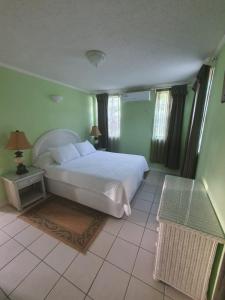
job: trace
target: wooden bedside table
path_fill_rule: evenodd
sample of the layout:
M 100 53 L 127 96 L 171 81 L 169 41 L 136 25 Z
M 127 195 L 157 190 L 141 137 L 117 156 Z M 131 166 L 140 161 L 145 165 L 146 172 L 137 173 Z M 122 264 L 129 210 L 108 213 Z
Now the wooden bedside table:
M 44 171 L 38 168 L 30 167 L 28 173 L 22 175 L 18 175 L 12 172 L 4 175 L 2 177 L 8 198 L 10 204 L 11 204 L 15 207 L 20 211 L 29 205 L 42 198 L 46 198 L 46 193 L 43 176 L 44 175 Z

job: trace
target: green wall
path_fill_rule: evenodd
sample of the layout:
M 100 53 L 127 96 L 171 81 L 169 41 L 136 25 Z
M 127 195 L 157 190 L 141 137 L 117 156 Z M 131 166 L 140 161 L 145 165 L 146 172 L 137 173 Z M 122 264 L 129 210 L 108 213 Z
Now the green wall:
M 197 173 L 197 178 L 201 179 L 205 184 L 209 195 L 224 230 L 225 230 L 225 102 L 223 105 L 221 102 L 223 84 L 225 68 L 225 46 L 220 53 L 216 63 L 214 76 L 209 103 L 205 126 Z
M 9 151 L 4 148 L 11 131 L 18 129 L 24 131 L 30 142 L 34 143 L 37 138 L 46 131 L 55 128 L 66 128 L 74 130 L 83 138 L 87 137 L 92 124 L 93 106 L 93 99 L 89 95 L 64 86 L 30 76 L 4 68 L 0 67 L 0 157 L 0 175 L 10 170 L 15 170 L 15 165 L 13 159 L 13 151 Z M 52 102 L 49 96 L 55 94 L 64 96 L 64 101 L 57 104 Z M 2 184 L 0 183 L 0 204 L 1 206 L 6 198 Z M 24 153 L 27 164 L 31 164 L 31 151 L 27 150 Z
M 150 148 L 150 143 L 152 134 L 153 126 L 154 115 L 155 99 L 155 93 L 151 92 L 151 101 L 146 101 L 122 102 L 121 109 L 121 131 L 120 148 L 120 152 L 133 154 L 137 154 L 144 155 L 149 162 Z
M 214 77 L 210 97 L 202 143 L 197 171 L 197 178 L 203 181 L 207 190 L 212 203 L 222 226 L 225 232 L 225 102 L 223 105 L 221 102 L 223 84 L 225 68 L 225 45 L 219 55 L 216 63 Z M 211 297 L 214 287 L 214 283 L 218 274 L 218 266 L 220 262 L 221 253 L 225 251 L 220 246 L 217 251 L 216 261 L 214 265 L 209 288 L 209 294 Z

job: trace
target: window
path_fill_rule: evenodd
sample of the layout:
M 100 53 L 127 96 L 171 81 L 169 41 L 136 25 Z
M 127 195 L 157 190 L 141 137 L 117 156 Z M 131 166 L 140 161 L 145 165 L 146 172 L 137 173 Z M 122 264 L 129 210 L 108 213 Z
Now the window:
M 109 138 L 119 138 L 120 136 L 120 112 L 121 108 L 120 103 L 120 96 L 109 96 L 108 101 L 108 132 Z
M 156 102 L 154 119 L 153 134 L 153 140 L 165 141 L 167 137 L 169 120 L 170 111 L 171 107 L 170 94 L 169 90 L 166 90 L 162 91 L 157 91 L 156 96 Z

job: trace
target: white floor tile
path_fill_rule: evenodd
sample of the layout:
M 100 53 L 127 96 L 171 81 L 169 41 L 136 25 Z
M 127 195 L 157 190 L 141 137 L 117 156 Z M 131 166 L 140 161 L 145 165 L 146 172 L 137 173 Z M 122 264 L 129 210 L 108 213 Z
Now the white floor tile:
M 63 278 L 61 278 L 56 285 L 51 291 L 47 297 L 46 300 L 72 300 L 72 299 L 76 300 L 80 300 L 84 299 L 85 295 L 84 293 L 80 291 L 80 290 Z
M 17 215 L 16 214 L 6 213 L 1 216 L 0 217 L 0 228 L 4 227 L 6 225 L 14 221 L 17 217 Z
M 149 213 L 151 208 L 152 203 L 141 199 L 139 198 L 137 198 L 134 205 L 134 208 L 142 211 L 146 213 Z
M 49 292 L 53 287 L 59 277 L 59 275 L 45 264 L 43 263 L 42 263 L 37 266 L 13 292 L 9 297 L 13 300 L 37 300 L 44 299 L 44 298 Z
M 164 291 L 164 284 L 158 281 L 155 281 L 153 278 L 154 262 L 154 255 L 151 253 L 145 250 L 140 248 L 138 254 L 135 264 L 134 268 L 133 273 L 134 276 L 148 284 L 163 293 Z
M 78 251 L 68 246 L 61 242 L 60 242 L 49 254 L 44 260 L 44 261 L 58 272 L 61 274 L 63 274 L 74 258 L 78 255 Z
M 148 191 L 140 190 L 142 191 L 138 192 L 136 197 L 139 199 L 141 199 L 152 203 L 154 200 L 154 193 L 152 193 Z
M 95 300 L 120 300 L 124 299 L 125 292 L 128 284 L 129 279 L 129 275 L 112 265 L 105 261 L 93 284 L 91 288 L 89 293 L 90 297 L 94 299 Z
M 155 202 L 154 202 L 151 208 L 150 214 L 157 215 L 159 207 L 159 203 Z
M 140 226 L 143 226 L 144 227 L 146 223 L 148 216 L 148 214 L 142 211 L 134 209 L 132 209 L 131 214 L 129 217 L 125 217 L 125 219 L 136 224 Z
M 191 298 L 187 296 L 175 289 L 167 285 L 165 287 L 165 295 L 174 300 L 191 300 Z
M 4 292 L 0 289 L 0 300 L 7 300 L 8 299 Z
M 154 194 L 156 190 L 156 186 L 151 184 L 150 183 L 146 181 L 146 183 L 144 180 L 144 182 L 141 189 L 142 191 Z
M 20 243 L 26 247 L 29 245 L 40 236 L 44 233 L 43 232 L 36 228 L 32 226 L 30 226 L 26 228 L 21 232 L 19 233 L 13 238 L 16 240 Z
M 89 250 L 97 255 L 98 255 L 103 258 L 105 258 L 109 250 L 110 249 L 115 238 L 115 236 L 103 231 L 101 231 L 89 249 Z
M 95 255 L 89 252 L 87 254 L 83 255 L 84 254 L 79 254 L 72 263 L 66 272 L 65 271 L 64 277 L 65 277 L 72 282 L 83 291 L 86 293 L 90 287 L 94 279 L 102 264 L 103 260 Z
M 35 268 L 40 261 L 39 259 L 26 250 L 25 250 L 16 257 L 0 271 L 0 286 L 4 291 L 6 294 L 10 294 L 17 286 L 26 276 L 31 270 Z
M 125 300 L 138 300 L 136 299 L 145 300 L 163 300 L 163 294 L 159 292 L 153 288 L 137 279 L 133 277 L 132 277 L 130 281 L 126 295 Z
M 19 244 L 15 241 L 11 239 L 0 247 L 0 269 L 6 265 L 8 263 L 25 248 Z
M 10 237 L 2 231 L 0 229 L 0 247 L 2 245 L 10 239 Z
M 144 233 L 142 238 L 141 247 L 153 253 L 157 252 L 156 251 L 156 245 L 158 237 L 158 233 L 154 231 L 147 229 L 145 229 Z
M 139 245 L 141 241 L 142 236 L 144 229 L 144 228 L 135 224 L 126 221 L 123 226 L 118 236 L 128 241 L 137 245 Z
M 114 235 L 117 235 L 118 234 L 120 230 L 123 225 L 124 221 L 123 219 L 119 219 L 111 217 L 109 217 L 103 229 L 105 231 Z
M 20 219 L 17 218 L 16 220 L 2 228 L 2 230 L 8 234 L 9 235 L 13 237 L 14 236 L 18 233 L 24 229 L 29 226 L 29 224 Z
M 161 193 L 162 187 L 160 187 L 159 190 L 160 191 L 156 193 L 154 199 L 154 203 L 158 203 L 159 204 L 160 203 Z
M 138 247 L 123 240 L 119 238 L 117 238 L 112 247 L 106 259 L 113 264 L 126 271 L 131 274 L 133 268 L 138 249 Z
M 156 219 L 156 215 L 154 215 L 150 214 L 147 221 L 146 227 L 151 230 L 156 231 L 159 226 L 159 224 L 157 220 Z
M 46 234 L 43 234 L 28 247 L 29 250 L 36 255 L 42 259 L 46 256 L 48 255 L 48 254 L 59 242 L 58 240 Z

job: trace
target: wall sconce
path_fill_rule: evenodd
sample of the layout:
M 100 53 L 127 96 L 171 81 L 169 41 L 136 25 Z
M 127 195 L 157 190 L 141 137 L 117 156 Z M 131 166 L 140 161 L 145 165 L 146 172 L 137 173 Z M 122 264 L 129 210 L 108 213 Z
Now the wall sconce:
M 57 95 L 52 95 L 50 96 L 51 100 L 55 103 L 58 103 L 62 101 L 63 100 L 63 96 Z

